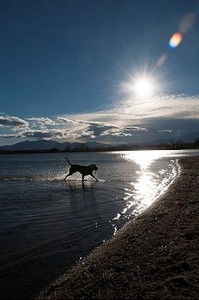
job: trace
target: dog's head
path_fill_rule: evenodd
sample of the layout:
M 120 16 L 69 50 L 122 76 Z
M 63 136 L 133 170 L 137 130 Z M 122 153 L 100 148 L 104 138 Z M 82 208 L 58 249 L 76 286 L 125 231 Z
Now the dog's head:
M 93 170 L 97 171 L 98 169 L 98 167 L 94 164 L 92 164 L 88 166 L 93 172 Z

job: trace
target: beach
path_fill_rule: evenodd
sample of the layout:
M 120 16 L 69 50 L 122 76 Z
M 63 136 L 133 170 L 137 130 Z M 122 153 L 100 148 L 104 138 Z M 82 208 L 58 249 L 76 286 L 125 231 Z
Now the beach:
M 180 174 L 174 181 L 166 192 L 160 197 L 145 211 L 134 220 L 128 223 L 121 229 L 117 233 L 113 238 L 94 250 L 91 254 L 84 258 L 76 265 L 55 281 L 44 291 L 36 299 L 133 299 L 199 299 L 199 264 L 198 260 L 199 248 L 199 235 L 198 231 L 199 225 L 199 157 L 179 158 L 180 170 Z

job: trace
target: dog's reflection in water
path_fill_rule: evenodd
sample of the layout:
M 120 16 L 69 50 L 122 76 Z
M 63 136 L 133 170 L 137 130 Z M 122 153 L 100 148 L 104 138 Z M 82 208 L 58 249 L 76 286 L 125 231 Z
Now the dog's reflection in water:
M 98 169 L 98 168 L 95 164 L 87 165 L 89 166 L 84 166 L 76 164 L 72 164 L 67 158 L 65 158 L 69 164 L 70 166 L 69 173 L 65 176 L 64 180 L 66 180 L 67 177 L 72 175 L 73 173 L 80 172 L 78 173 L 82 174 L 82 183 L 84 186 L 84 177 L 89 175 L 93 177 L 97 182 L 99 180 L 93 175 L 93 171 L 97 171 Z

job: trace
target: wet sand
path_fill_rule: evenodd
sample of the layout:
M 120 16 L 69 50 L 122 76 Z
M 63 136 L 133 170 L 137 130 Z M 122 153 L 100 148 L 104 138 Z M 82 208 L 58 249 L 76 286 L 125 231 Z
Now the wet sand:
M 183 158 L 179 160 L 181 171 L 180 175 L 172 184 L 166 193 L 161 197 L 148 209 L 134 220 L 130 222 L 118 232 L 114 238 L 108 241 L 94 251 L 72 269 L 52 283 L 46 291 L 39 295 L 37 299 L 156 299 L 199 299 L 199 183 L 199 157 L 193 157 L 189 158 Z

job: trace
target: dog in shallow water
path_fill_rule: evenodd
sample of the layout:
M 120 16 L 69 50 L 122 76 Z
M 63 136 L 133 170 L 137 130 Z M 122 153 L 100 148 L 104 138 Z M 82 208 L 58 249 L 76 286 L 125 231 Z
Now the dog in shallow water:
M 82 182 L 84 182 L 84 176 L 90 175 L 91 176 L 97 181 L 98 181 L 96 177 L 94 176 L 92 172 L 95 170 L 96 172 L 98 169 L 98 168 L 95 164 L 87 165 L 89 166 L 84 166 L 75 164 L 71 164 L 69 160 L 65 157 L 65 158 L 69 164 L 70 166 L 69 173 L 65 176 L 64 180 L 66 180 L 67 177 L 72 175 L 74 173 L 78 172 L 82 174 Z

